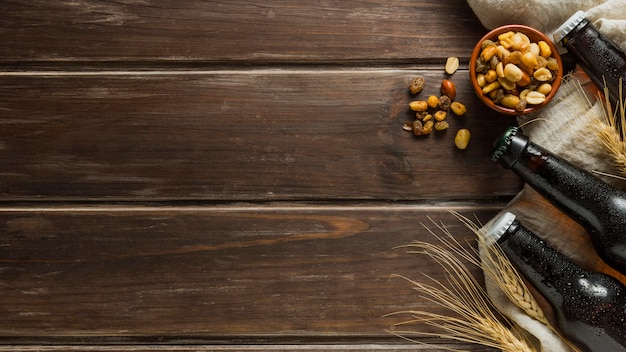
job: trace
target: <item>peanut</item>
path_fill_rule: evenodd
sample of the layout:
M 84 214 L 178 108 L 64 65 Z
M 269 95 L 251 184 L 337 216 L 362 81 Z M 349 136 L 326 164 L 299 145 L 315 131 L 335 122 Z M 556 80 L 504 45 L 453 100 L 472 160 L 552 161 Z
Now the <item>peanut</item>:
M 497 77 L 504 77 L 504 66 L 502 62 L 498 62 L 496 65 L 495 69 Z
M 531 91 L 526 94 L 525 99 L 528 103 L 528 104 L 537 105 L 542 103 L 545 101 L 546 97 L 545 95 L 537 91 Z
M 445 67 L 445 72 L 450 75 L 451 75 L 456 72 L 456 71 L 459 67 L 459 59 L 456 57 L 449 57 L 446 62 Z
M 523 77 L 523 73 L 521 69 L 514 64 L 510 63 L 504 67 L 504 77 L 511 82 L 515 83 L 520 81 Z
M 532 53 L 531 52 L 527 52 L 523 54 L 522 59 L 522 64 L 527 67 L 531 69 L 534 69 L 537 65 L 537 60 L 536 56 Z
M 548 81 L 552 79 L 552 73 L 546 68 L 540 68 L 533 73 L 533 77 L 539 81 L 544 82 Z
M 541 93 L 545 95 L 547 95 L 550 93 L 552 89 L 552 85 L 548 83 L 543 83 L 536 88 L 536 91 Z
M 457 132 L 454 139 L 454 142 L 457 148 L 463 150 L 467 148 L 471 137 L 471 132 L 467 129 L 461 129 L 457 131 Z
M 516 50 L 522 51 L 523 53 L 530 45 L 530 39 L 524 34 L 520 32 L 516 32 L 511 38 L 511 49 Z
M 478 73 L 477 76 L 476 80 L 479 87 L 481 87 L 481 88 L 485 86 L 487 82 L 486 83 L 485 75 L 482 73 Z
M 521 91 L 519 96 L 520 98 L 520 100 L 524 100 L 525 102 L 526 98 L 526 95 L 532 90 L 528 89 L 525 89 Z
M 516 84 L 503 77 L 499 77 L 498 80 L 499 84 L 500 82 L 501 87 L 508 91 L 515 89 L 516 85 Z
M 537 43 L 531 43 L 527 50 L 533 54 L 533 55 L 538 56 L 540 55 L 540 49 Z

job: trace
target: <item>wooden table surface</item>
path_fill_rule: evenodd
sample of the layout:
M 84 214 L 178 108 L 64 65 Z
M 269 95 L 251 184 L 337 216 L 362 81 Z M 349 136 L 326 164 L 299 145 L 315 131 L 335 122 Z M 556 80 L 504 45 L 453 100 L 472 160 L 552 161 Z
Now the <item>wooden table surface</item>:
M 486 222 L 521 189 L 521 180 L 488 159 L 492 141 L 515 120 L 487 110 L 471 91 L 467 65 L 472 47 L 486 31 L 464 0 L 256 1 L 147 0 L 89 1 L 10 0 L 0 2 L 0 230 L 0 351 L 291 351 L 402 351 L 434 349 L 402 340 L 385 331 L 397 320 L 384 314 L 409 309 L 443 310 L 414 294 L 409 284 L 390 275 L 445 277 L 444 272 L 431 261 L 395 248 L 415 240 L 434 240 L 422 225 L 441 220 L 461 242 L 474 236 L 449 213 L 450 208 Z M 466 104 L 469 112 L 463 117 L 449 116 L 450 130 L 418 139 L 401 127 L 410 118 L 408 82 L 418 75 L 428 80 L 421 98 L 438 93 L 446 57 L 459 56 L 462 66 L 451 78 L 458 86 L 457 100 Z M 431 338 L 422 342 L 472 351 L 487 351 L 484 347 Z M 468 150 L 454 148 L 454 133 L 462 127 L 473 133 Z

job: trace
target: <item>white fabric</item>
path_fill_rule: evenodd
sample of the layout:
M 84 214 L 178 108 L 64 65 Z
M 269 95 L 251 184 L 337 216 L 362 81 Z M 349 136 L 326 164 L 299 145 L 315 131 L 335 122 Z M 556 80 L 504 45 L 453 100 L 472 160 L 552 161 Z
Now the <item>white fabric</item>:
M 599 30 L 617 43 L 622 48 L 626 50 L 626 1 L 621 0 L 492 0 L 467 0 L 470 6 L 483 25 L 489 29 L 508 24 L 522 24 L 530 26 L 550 35 L 568 18 L 579 10 L 585 11 L 588 17 Z
M 590 136 L 591 132 L 589 126 L 602 108 L 599 103 L 583 104 L 578 93 L 581 80 L 574 78 L 563 83 L 559 91 L 552 102 L 535 115 L 521 117 L 517 120 L 521 124 L 537 118 L 542 118 L 523 126 L 524 133 L 534 142 L 580 166 L 589 170 L 615 174 L 616 172 L 597 140 Z M 467 0 L 470 6 L 483 25 L 488 29 L 508 24 L 523 24 L 536 28 L 552 37 L 553 32 L 568 18 L 578 10 L 583 10 L 596 27 L 626 51 L 626 0 Z M 559 216 L 550 216 L 551 206 L 533 191 L 528 185 L 503 211 L 515 209 L 519 218 L 534 227 L 533 232 L 552 232 L 556 228 L 564 228 L 573 236 L 585 236 L 585 232 L 574 222 Z M 529 317 L 509 301 L 490 279 L 486 277 L 486 288 L 491 299 L 500 310 L 528 332 L 538 339 L 537 347 L 543 352 L 568 352 L 572 349 L 558 336 L 541 324 Z M 597 256 L 590 246 L 580 246 L 587 239 L 575 240 L 549 238 L 561 252 L 577 259 Z M 623 181 L 604 180 L 607 181 L 624 185 Z M 486 229 L 492 222 L 485 224 Z

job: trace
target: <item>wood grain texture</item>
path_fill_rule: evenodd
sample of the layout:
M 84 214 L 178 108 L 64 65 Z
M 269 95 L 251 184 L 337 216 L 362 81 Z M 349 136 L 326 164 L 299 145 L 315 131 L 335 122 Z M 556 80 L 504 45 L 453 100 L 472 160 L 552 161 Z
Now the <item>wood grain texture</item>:
M 424 279 L 420 272 L 440 279 L 442 271 L 431 261 L 395 248 L 417 240 L 436 240 L 423 226 L 435 227 L 431 221 L 443 221 L 460 240 L 471 246 L 474 235 L 450 214 L 439 209 L 410 206 L 308 207 L 294 205 L 290 207 L 138 208 L 77 209 L 63 208 L 13 210 L 0 212 L 3 237 L 0 253 L 1 336 L 167 336 L 188 335 L 217 339 L 244 336 L 297 336 L 314 339 L 318 336 L 354 337 L 389 336 L 383 331 L 395 321 L 382 315 L 410 308 L 423 308 L 441 311 L 434 305 L 416 298 L 406 281 L 390 278 L 393 273 Z M 486 221 L 493 215 L 494 209 L 457 208 Z
M 450 130 L 419 139 L 402 129 L 403 122 L 415 119 L 407 104 L 411 99 L 424 99 L 430 94 L 438 94 L 443 70 L 334 70 L 248 70 L 241 72 L 206 72 L 189 74 L 160 72 L 137 74 L 112 73 L 92 76 L 64 74 L 5 76 L 0 85 L 0 108 L 4 113 L 0 135 L 0 159 L 4 167 L 0 174 L 0 195 L 6 199 L 30 199 L 44 197 L 58 199 L 254 200 L 307 199 L 381 199 L 386 200 L 463 199 L 488 199 L 515 194 L 521 188 L 517 178 L 490 160 L 489 153 L 498 134 L 515 120 L 486 111 L 470 89 L 466 71 L 459 71 L 454 77 L 458 87 L 457 100 L 466 103 L 469 112 L 463 117 L 449 116 Z M 454 135 L 459 128 L 469 128 L 473 135 L 470 148 L 462 152 L 453 146 Z M 427 86 L 419 97 L 411 97 L 407 84 L 417 74 L 427 77 Z M 443 171 L 449 176 L 443 180 L 438 177 Z
M 292 345 L 288 344 L 280 345 L 215 345 L 171 346 L 161 346 L 156 349 L 154 347 L 137 345 L 94 346 L 58 345 L 37 345 L 30 347 L 26 347 L 22 345 L 16 345 L 0 346 L 0 351 L 21 352 L 44 351 L 57 352 L 55 351 L 72 352 L 84 351 L 99 352 L 153 352 L 156 350 L 166 352 L 202 352 L 207 351 L 220 352 L 224 351 L 239 352 L 260 352 L 264 351 L 283 352 L 301 351 L 308 352 L 332 351 L 353 352 L 377 352 L 390 351 L 399 352 L 422 351 L 460 350 L 470 352 L 479 351 L 484 352 L 497 351 L 474 345 L 467 345 L 443 343 L 432 339 L 432 346 L 427 346 L 415 344 L 360 344 L 356 343 L 352 344 L 330 344 Z
M 171 346 L 163 345 L 156 349 L 150 346 L 124 345 L 103 346 L 49 345 L 36 345 L 31 348 L 20 345 L 7 346 L 6 348 L 0 347 L 0 351 L 22 352 L 45 351 L 58 352 L 56 351 L 79 352 L 87 351 L 96 352 L 152 352 L 156 351 L 171 352 L 203 352 L 207 351 L 220 352 L 224 351 L 241 352 L 259 352 L 263 351 L 284 352 L 301 351 L 310 352 L 333 351 L 355 352 L 359 351 L 370 352 L 375 352 L 392 351 L 396 352 L 425 351 L 460 350 L 470 352 L 493 352 L 498 350 L 474 345 L 448 344 L 434 341 L 432 345 L 404 344 L 330 344 L 292 345 L 288 344 L 280 345 L 231 345 L 225 346 L 215 345 Z
M 415 295 L 407 281 L 389 278 L 392 274 L 443 279 L 447 275 L 432 262 L 395 248 L 415 240 L 435 240 L 422 224 L 442 220 L 461 242 L 474 237 L 446 210 L 451 207 L 486 223 L 522 186 L 518 178 L 488 160 L 492 142 L 504 128 L 516 122 L 487 110 L 471 91 L 466 67 L 472 47 L 485 31 L 465 1 L 396 0 L 328 1 L 227 1 L 75 0 L 69 1 L 11 0 L 0 3 L 0 234 L 0 351 L 434 351 L 435 347 L 408 343 L 384 331 L 397 321 L 383 315 L 408 308 L 442 309 Z M 401 128 L 410 119 L 408 81 L 420 74 L 429 82 L 420 98 L 438 93 L 446 57 L 459 56 L 462 68 L 452 77 L 458 88 L 457 99 L 469 107 L 465 118 L 449 117 L 450 131 L 420 140 Z M 421 342 L 455 350 L 492 351 L 480 346 L 430 338 Z M 466 126 L 474 134 L 469 149 L 460 152 L 452 144 L 455 131 Z
M 209 1 L 193 0 L 182 2 L 174 0 L 162 1 L 62 1 L 30 0 L 26 1 L 3 1 L 0 5 L 0 40 L 3 44 L 0 50 L 0 62 L 64 62 L 85 61 L 102 62 L 117 61 L 212 62 L 229 63 L 245 61 L 262 62 L 313 62 L 376 61 L 392 60 L 414 62 L 418 59 L 441 59 L 450 55 L 468 57 L 472 46 L 481 36 L 482 27 L 464 0 L 445 1 L 375 0 L 353 1 L 296 1 L 272 0 L 259 3 L 251 1 Z

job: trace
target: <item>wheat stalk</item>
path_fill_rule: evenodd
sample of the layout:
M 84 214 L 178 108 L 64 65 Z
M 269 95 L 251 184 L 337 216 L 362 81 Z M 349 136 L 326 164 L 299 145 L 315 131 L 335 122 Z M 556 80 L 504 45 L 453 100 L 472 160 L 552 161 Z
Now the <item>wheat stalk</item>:
M 605 84 L 604 91 L 605 101 L 600 100 L 604 105 L 602 123 L 594 125 L 595 132 L 607 152 L 612 159 L 616 167 L 622 174 L 626 174 L 626 142 L 623 140 L 626 135 L 626 116 L 625 101 L 623 93 L 623 83 L 620 77 L 619 84 L 619 98 L 614 112 L 608 94 L 608 89 Z
M 528 315 L 556 332 L 547 319 L 543 311 L 526 286 L 517 270 L 516 270 L 503 252 L 499 245 L 495 244 L 491 246 L 487 246 L 484 240 L 485 236 L 482 229 L 470 220 L 457 212 L 451 211 L 454 216 L 458 219 L 477 236 L 479 246 L 484 249 L 483 262 L 478 259 L 473 263 L 482 268 L 484 273 L 504 292 L 508 299 Z
M 495 283 L 511 302 L 519 308 L 530 317 L 536 320 L 544 325 L 563 340 L 570 347 L 572 351 L 579 352 L 579 348 L 570 342 L 550 323 L 536 300 L 532 295 L 528 287 L 524 282 L 520 274 L 510 261 L 500 246 L 496 243 L 490 246 L 485 243 L 485 230 L 477 225 L 469 219 L 456 212 L 451 210 L 450 212 L 469 229 L 476 234 L 478 241 L 478 247 L 484 249 L 482 259 L 479 263 L 474 263 L 482 268 L 484 273 Z
M 411 319 L 395 324 L 393 334 L 417 343 L 426 344 L 416 338 L 432 336 L 477 344 L 500 349 L 507 352 L 537 351 L 525 338 L 521 332 L 514 328 L 509 328 L 512 324 L 504 317 L 498 313 L 485 291 L 469 270 L 463 259 L 474 265 L 480 265 L 476 250 L 470 251 L 460 244 L 442 224 L 438 224 L 431 220 L 436 227 L 443 232 L 445 236 L 437 236 L 429 227 L 423 226 L 439 240 L 439 244 L 417 241 L 403 247 L 410 248 L 410 252 L 428 255 L 442 267 L 447 275 L 445 283 L 425 275 L 431 283 L 418 282 L 403 276 L 393 275 L 409 281 L 422 299 L 432 302 L 450 311 L 452 315 L 447 315 L 418 310 L 413 310 L 393 313 L 389 315 L 408 314 Z M 434 327 L 442 332 L 433 333 L 410 330 L 398 330 L 398 328 L 421 323 Z

